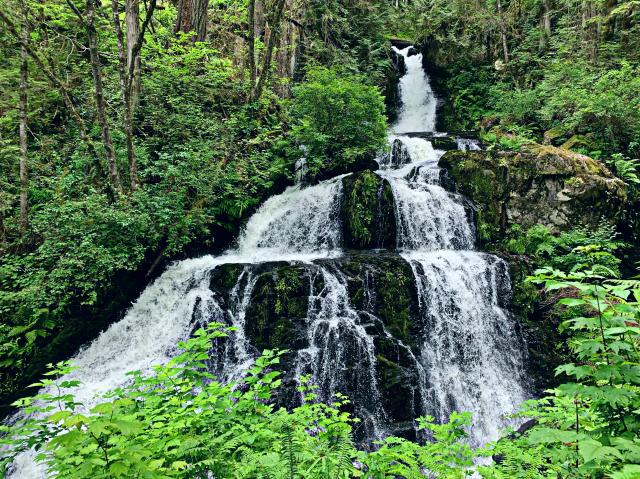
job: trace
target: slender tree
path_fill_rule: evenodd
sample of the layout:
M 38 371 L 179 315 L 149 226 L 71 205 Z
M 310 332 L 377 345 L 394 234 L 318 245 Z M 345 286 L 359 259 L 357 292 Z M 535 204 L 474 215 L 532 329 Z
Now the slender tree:
M 248 64 L 250 80 L 249 87 L 249 98 L 251 102 L 254 98 L 256 78 L 255 44 L 255 0 L 249 0 L 248 7 Z
M 21 5 L 23 25 L 22 26 L 22 40 L 20 60 L 19 106 L 19 132 L 20 154 L 19 166 L 20 178 L 20 209 L 19 228 L 21 233 L 25 234 L 28 224 L 28 168 L 27 163 L 28 157 L 27 134 L 28 66 L 28 55 L 24 45 L 29 41 L 29 31 L 26 5 L 22 0 Z
M 132 76 L 131 99 L 131 109 L 133 113 L 138 105 L 141 85 L 141 58 L 140 54 L 134 55 L 134 47 L 141 33 L 140 27 L 139 4 L 139 0 L 125 0 L 125 15 L 126 35 L 127 55 L 126 62 L 127 68 L 133 72 Z
M 132 95 L 134 80 L 130 83 L 128 73 L 131 68 L 135 71 L 135 65 L 136 59 L 132 58 L 128 61 L 127 55 L 130 50 L 125 51 L 124 36 L 121 26 L 119 14 L 119 4 L 118 0 L 112 0 L 112 14 L 118 52 L 118 69 L 123 107 L 123 126 L 127 151 L 131 190 L 136 189 L 138 185 L 137 172 L 137 162 L 133 139 L 132 103 Z
M 32 44 L 23 38 L 15 24 L 6 13 L 0 10 L 0 18 L 7 28 L 7 30 L 21 45 L 32 59 L 39 70 L 44 74 L 51 85 L 58 89 L 65 105 L 71 116 L 76 124 L 81 139 L 84 143 L 90 156 L 94 159 L 94 163 L 98 171 L 102 173 L 102 168 L 97 150 L 93 141 L 88 134 L 86 123 L 79 114 L 77 109 L 74 103 L 70 92 L 63 81 L 55 74 L 52 68 L 44 60 Z
M 503 56 L 505 64 L 509 63 L 509 54 L 507 38 L 506 33 L 506 28 L 503 10 L 501 0 L 497 0 L 497 4 L 496 4 L 498 12 L 500 32 L 503 51 Z
M 138 32 L 136 37 L 131 36 L 125 12 L 125 22 L 127 26 L 127 43 L 125 48 L 125 39 L 120 19 L 120 6 L 118 0 L 112 0 L 112 17 L 115 33 L 118 52 L 118 69 L 123 107 L 123 127 L 127 151 L 131 189 L 135 190 L 138 186 L 137 160 L 133 138 L 133 114 L 139 89 L 140 73 L 139 67 L 141 60 L 140 54 L 145 32 L 154 12 L 156 5 L 156 0 L 152 0 L 144 22 L 142 28 L 132 27 Z M 132 0 L 126 0 L 128 4 Z
M 542 0 L 542 8 L 540 20 L 540 48 L 542 49 L 546 48 L 549 39 L 551 35 L 551 11 L 550 0 Z
M 98 36 L 96 26 L 96 9 L 98 0 L 87 0 L 86 7 L 86 18 L 85 25 L 88 39 L 90 60 L 91 67 L 94 86 L 94 94 L 98 119 L 101 129 L 103 143 L 107 157 L 110 179 L 113 186 L 116 191 L 121 191 L 122 187 L 116 161 L 116 157 L 106 111 L 106 101 L 104 95 L 101 64 L 99 55 L 98 40 Z
M 271 31 L 269 35 L 261 69 L 260 76 L 255 90 L 254 99 L 258 99 L 260 98 L 270 71 L 271 63 L 275 46 L 279 38 L 284 10 L 285 0 L 277 0 L 277 3 L 275 13 L 272 19 Z

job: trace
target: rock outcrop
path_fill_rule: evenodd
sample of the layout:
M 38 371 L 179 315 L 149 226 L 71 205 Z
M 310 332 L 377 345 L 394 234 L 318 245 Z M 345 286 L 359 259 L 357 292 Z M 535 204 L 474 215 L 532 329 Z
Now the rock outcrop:
M 485 244 L 501 239 L 511 224 L 519 224 L 526 228 L 538 224 L 545 224 L 553 232 L 563 231 L 577 225 L 596 225 L 603 217 L 614 224 L 619 220 L 627 197 L 624 183 L 613 175 L 604 165 L 590 157 L 552 146 L 528 145 L 520 151 L 489 152 L 485 151 L 449 151 L 440 159 L 440 165 L 448 170 L 456 183 L 459 192 L 467 196 L 476 206 L 480 238 Z
M 238 295 L 248 295 L 244 312 L 244 334 L 247 340 L 250 353 L 254 355 L 265 349 L 287 350 L 278 368 L 283 372 L 283 387 L 278 400 L 284 405 L 293 406 L 299 402 L 294 370 L 297 352 L 309 347 L 309 331 L 315 324 L 307 318 L 317 313 L 318 301 L 331 301 L 326 296 L 331 287 L 324 282 L 323 270 L 339 278 L 347 290 L 349 305 L 335 305 L 350 308 L 373 341 L 375 360 L 375 376 L 379 382 L 382 404 L 387 414 L 387 424 L 392 432 L 410 437 L 414 434 L 413 419 L 416 415 L 415 385 L 418 380 L 415 358 L 419 353 L 418 341 L 422 331 L 417 312 L 418 303 L 411 265 L 396 253 L 352 252 L 339 258 L 318 260 L 313 263 L 295 263 L 227 264 L 215 269 L 211 277 L 210 288 L 222 309 L 231 311 L 236 307 Z M 354 406 L 370 402 L 371 398 L 359 397 L 359 390 L 368 391 L 357 382 L 365 380 L 356 352 L 340 372 L 340 385 L 347 391 Z M 350 337 L 347 329 L 340 331 L 342 344 L 349 352 L 356 340 Z M 225 353 L 211 356 L 227 358 Z
M 344 246 L 349 249 L 375 249 L 382 248 L 391 249 L 395 247 L 396 241 L 396 229 L 393 194 L 389 183 L 371 171 L 365 170 L 343 178 L 342 220 Z

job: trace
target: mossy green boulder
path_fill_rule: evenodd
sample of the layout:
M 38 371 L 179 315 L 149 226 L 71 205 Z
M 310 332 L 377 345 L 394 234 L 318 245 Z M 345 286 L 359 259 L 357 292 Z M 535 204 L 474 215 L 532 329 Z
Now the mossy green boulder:
M 601 163 L 587 156 L 556 147 L 544 145 L 527 145 L 520 151 L 448 151 L 440 160 L 440 166 L 446 168 L 455 181 L 458 191 L 468 197 L 476 205 L 479 235 L 483 245 L 500 240 L 511 225 L 519 224 L 526 228 L 541 223 L 550 228 L 552 232 L 559 232 L 580 224 L 596 226 L 603 217 L 614 224 L 621 216 L 627 198 L 625 184 L 617 178 Z
M 342 207 L 344 247 L 350 249 L 378 249 L 382 248 L 391 249 L 395 247 L 396 241 L 396 231 L 393 195 L 389 183 L 370 170 L 366 170 L 344 177 L 343 182 L 343 194 Z

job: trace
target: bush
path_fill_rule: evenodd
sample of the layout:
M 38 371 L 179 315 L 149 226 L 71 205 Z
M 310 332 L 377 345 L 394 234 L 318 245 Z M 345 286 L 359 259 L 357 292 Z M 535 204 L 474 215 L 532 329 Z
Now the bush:
M 464 479 L 474 453 L 465 441 L 470 415 L 453 413 L 448 423 L 437 425 L 429 418 L 419 419 L 420 427 L 431 431 L 436 442 L 420 445 L 398 438 L 386 438 L 378 451 L 367 453 L 356 450 L 351 439 L 351 425 L 356 421 L 341 410 L 347 401 L 340 395 L 332 405 L 318 404 L 312 386 L 305 383 L 298 389 L 305 400 L 302 405 L 289 411 L 274 406 L 274 396 L 281 382 L 275 369 L 281 353 L 266 350 L 238 383 L 221 383 L 204 368 L 212 344 L 226 334 L 213 323 L 207 330 L 196 330 L 194 337 L 178 345 L 182 351 L 166 365 L 156 366 L 152 375 L 131 372 L 131 383 L 111 392 L 86 415 L 81 412 L 72 391 L 80 383 L 66 378 L 72 367 L 68 362 L 59 363 L 38 385 L 45 389 L 38 395 L 18 402 L 27 416 L 12 426 L 0 426 L 0 478 L 17 453 L 33 447 L 40 453 L 36 456 L 58 478 L 139 478 L 295 479 L 356 478 L 422 477 L 426 468 L 441 477 Z
M 569 231 L 553 236 L 547 227 L 540 225 L 532 226 L 525 233 L 519 225 L 514 225 L 511 229 L 506 245 L 508 251 L 517 254 L 525 254 L 533 257 L 539 265 L 549 266 L 567 271 L 577 271 L 587 269 L 593 270 L 607 277 L 620 277 L 620 267 L 621 261 L 615 254 L 628 245 L 624 242 L 616 239 L 615 228 L 603 221 L 597 228 L 576 227 Z
M 335 71 L 320 66 L 308 70 L 305 82 L 294 88 L 294 97 L 291 108 L 294 125 L 292 132 L 294 140 L 304 153 L 307 159 L 309 170 L 312 176 L 323 170 L 347 171 L 359 161 L 374 157 L 386 144 L 386 124 L 384 99 L 375 86 L 367 85 L 360 76 L 341 76 Z

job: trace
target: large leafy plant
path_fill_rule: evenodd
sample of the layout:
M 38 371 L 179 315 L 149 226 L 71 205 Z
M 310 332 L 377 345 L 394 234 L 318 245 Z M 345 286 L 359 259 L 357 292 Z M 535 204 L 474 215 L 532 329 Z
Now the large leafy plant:
M 522 478 L 597 478 L 628 479 L 640 477 L 640 358 L 638 350 L 640 343 L 640 282 L 633 280 L 610 280 L 591 270 L 577 271 L 568 274 L 552 268 L 542 268 L 530 280 L 543 285 L 546 290 L 561 292 L 563 298 L 558 302 L 572 313 L 562 326 L 569 334 L 569 344 L 575 360 L 557 368 L 556 373 L 566 378 L 566 382 L 549 393 L 548 398 L 528 403 L 522 415 L 536 419 L 538 425 L 514 441 L 505 440 L 497 443 L 495 453 L 501 457 L 501 463 L 483 470 L 484 477 L 499 478 L 513 477 Z

